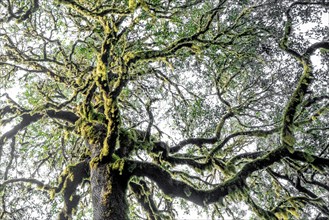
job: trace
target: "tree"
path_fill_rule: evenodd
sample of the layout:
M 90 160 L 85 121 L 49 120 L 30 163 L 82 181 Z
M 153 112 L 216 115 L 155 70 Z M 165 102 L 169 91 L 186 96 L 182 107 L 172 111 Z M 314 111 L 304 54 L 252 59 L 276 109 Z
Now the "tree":
M 57 215 L 59 219 L 126 219 L 175 219 L 195 205 L 210 218 L 241 218 L 247 213 L 251 219 L 312 219 L 329 218 L 328 183 L 329 158 L 328 127 L 328 80 L 328 24 L 322 20 L 328 13 L 329 2 L 323 1 L 269 1 L 227 0 L 212 1 L 134 0 L 125 1 L 89 0 L 8 0 L 1 2 L 0 55 L 1 79 L 0 190 L 2 219 L 50 219 Z M 310 22 L 312 30 L 302 31 L 303 25 Z M 321 62 L 315 64 L 311 57 L 317 53 Z M 8 92 L 18 88 L 18 94 Z

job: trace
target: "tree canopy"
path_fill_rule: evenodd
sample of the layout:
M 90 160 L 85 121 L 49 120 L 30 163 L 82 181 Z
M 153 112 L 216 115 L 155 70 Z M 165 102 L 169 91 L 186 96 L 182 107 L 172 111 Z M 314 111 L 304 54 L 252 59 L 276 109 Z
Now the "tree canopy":
M 177 219 L 197 213 L 211 219 L 329 219 L 329 111 L 328 73 L 329 53 L 329 1 L 219 0 L 0 0 L 0 196 L 0 219 L 149 219 Z

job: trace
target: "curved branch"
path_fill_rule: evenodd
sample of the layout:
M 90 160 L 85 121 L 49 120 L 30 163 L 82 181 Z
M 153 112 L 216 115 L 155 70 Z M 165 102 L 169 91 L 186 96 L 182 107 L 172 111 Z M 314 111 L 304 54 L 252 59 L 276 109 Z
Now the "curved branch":
M 29 18 L 32 14 L 38 10 L 39 6 L 39 1 L 37 0 L 33 0 L 32 5 L 25 13 L 21 14 L 16 14 L 13 12 L 11 3 L 8 0 L 8 12 L 10 15 L 10 16 L 7 21 L 8 22 L 14 18 L 18 20 L 20 22 L 24 21 Z M 19 12 L 17 13 L 20 13 L 25 9 L 23 8 L 19 8 L 18 10 Z
M 321 49 L 321 48 L 329 50 L 329 41 L 321 41 L 323 42 L 319 42 L 315 43 L 308 47 L 303 56 L 307 56 L 308 57 L 312 55 L 317 49 Z
M 229 160 L 227 161 L 227 165 L 232 164 L 232 165 L 236 163 L 237 161 L 245 159 L 255 159 L 264 155 L 268 152 L 265 151 L 258 151 L 254 152 L 250 152 L 239 154 L 235 156 Z
M 180 142 L 176 145 L 170 148 L 170 153 L 176 153 L 181 150 L 184 146 L 191 144 L 195 145 L 200 146 L 204 144 L 212 144 L 216 143 L 217 139 L 218 138 L 215 137 L 211 138 L 191 138 L 184 140 Z
M 280 130 L 279 126 L 278 128 L 274 128 L 269 130 L 260 130 L 242 131 L 233 133 L 229 135 L 224 139 L 210 152 L 210 156 L 212 156 L 224 147 L 226 143 L 230 141 L 233 138 L 239 136 L 250 136 L 261 137 L 265 136 L 270 135 Z
M 22 121 L 16 125 L 10 130 L 3 134 L 0 138 L 0 162 L 2 156 L 3 146 L 6 140 L 9 139 L 13 137 L 20 131 L 27 127 L 31 124 L 36 122 L 41 119 L 44 115 L 41 113 L 37 113 L 33 114 L 29 113 L 25 113 L 21 115 Z M 68 111 L 64 111 L 46 110 L 46 114 L 51 118 L 64 120 L 70 122 L 74 124 L 78 119 L 79 117 L 72 112 Z
M 21 182 L 23 182 L 37 185 L 37 187 L 47 190 L 52 190 L 56 188 L 44 183 L 43 182 L 36 179 L 30 178 L 16 178 L 14 179 L 9 179 L 0 184 L 0 187 L 7 186 L 5 185 Z
M 55 193 L 62 191 L 64 199 L 64 206 L 62 210 L 59 215 L 59 220 L 66 220 L 71 219 L 72 211 L 77 208 L 81 196 L 75 194 L 77 189 L 78 185 L 80 185 L 84 179 L 89 177 L 89 159 L 87 159 L 74 165 L 70 166 L 64 170 L 59 179 L 59 183 L 57 187 L 53 187 L 47 184 L 45 184 L 41 181 L 31 178 L 19 178 L 7 180 L 0 184 L 0 187 L 2 187 L 12 183 L 20 182 L 24 182 L 28 183 L 35 184 L 44 190 L 50 191 L 51 198 Z
M 147 213 L 148 220 L 160 220 L 158 212 L 160 212 L 159 211 L 154 201 L 151 196 L 150 190 L 147 185 L 145 181 L 141 180 L 137 183 L 131 181 L 129 184 L 130 187 L 136 196 L 136 197 L 138 201 L 142 206 Z
M 116 8 L 102 8 L 102 10 L 100 11 L 92 11 L 85 7 L 84 7 L 73 0 L 59 0 L 59 3 L 66 5 L 67 5 L 75 10 L 80 13 L 88 17 L 93 17 L 95 18 L 101 16 L 106 16 L 107 14 L 126 15 L 130 13 L 130 10 L 126 9 L 127 10 L 123 10 Z
M 63 195 L 64 199 L 64 206 L 62 210 L 59 215 L 59 220 L 67 220 L 71 219 L 72 212 L 77 208 L 80 198 L 80 196 L 76 194 L 77 187 L 82 183 L 84 179 L 89 177 L 89 163 L 90 159 L 85 159 L 85 160 L 78 163 L 74 165 L 68 167 L 63 173 L 63 174 L 60 179 L 59 187 L 57 187 L 55 192 L 62 190 Z
M 169 157 L 165 157 L 162 159 L 172 164 L 173 165 L 187 165 L 196 169 L 204 170 L 208 168 L 211 164 L 211 160 L 207 160 L 206 162 L 202 163 L 203 162 L 198 162 L 197 160 L 202 158 L 189 158 L 175 157 L 167 156 Z M 203 158 L 205 159 L 207 158 L 205 157 Z
M 47 110 L 46 113 L 50 118 L 58 119 L 66 121 L 71 123 L 73 124 L 80 118 L 77 115 L 70 111 L 59 111 L 51 110 Z
M 329 168 L 329 158 L 325 158 L 310 154 L 306 153 L 302 151 L 297 151 L 297 150 L 290 154 L 289 153 L 288 157 L 294 160 L 296 160 L 309 163 L 317 167 L 325 167 Z
M 0 162 L 2 156 L 3 146 L 6 140 L 11 138 L 15 136 L 17 133 L 31 124 L 41 119 L 42 117 L 42 115 L 40 114 L 36 114 L 32 115 L 28 114 L 24 114 L 21 116 L 23 120 L 12 128 L 12 129 L 3 134 L 0 138 Z
M 325 3 L 325 1 L 319 2 L 311 2 L 297 1 L 291 4 L 286 12 L 287 21 L 285 25 L 284 35 L 283 36 L 280 42 L 280 47 L 298 60 L 300 60 L 304 57 L 308 57 L 314 53 L 316 49 L 323 48 L 328 48 L 328 44 L 329 42 L 322 42 L 316 43 L 307 48 L 306 52 L 302 55 L 288 47 L 288 39 L 292 29 L 292 21 L 293 19 L 290 13 L 293 8 L 298 5 L 313 5 L 328 6 L 328 3 Z
M 283 175 L 276 172 L 269 168 L 267 171 L 272 175 L 276 177 L 277 178 L 285 180 L 288 182 L 298 190 L 298 191 L 306 194 L 312 198 L 317 198 L 317 195 L 316 195 L 311 191 L 306 188 L 307 187 L 302 186 L 300 182 L 300 178 L 298 176 L 295 182 L 294 181 L 294 180 L 287 175 Z
M 156 183 L 161 190 L 166 194 L 176 197 L 179 197 L 190 201 L 198 205 L 203 206 L 208 204 L 217 202 L 221 200 L 232 192 L 239 190 L 243 190 L 246 187 L 245 182 L 246 178 L 254 172 L 265 168 L 280 160 L 290 152 L 284 147 L 279 147 L 262 157 L 246 164 L 236 175 L 214 188 L 210 190 L 203 190 L 197 189 L 184 182 L 174 179 L 170 172 L 159 166 L 151 163 L 127 160 L 125 168 L 127 173 L 131 171 L 132 175 L 143 177 L 141 176 L 147 177 Z
M 309 87 L 313 80 L 312 65 L 310 60 L 310 56 L 316 49 L 329 47 L 329 42 L 319 42 L 314 44 L 307 48 L 306 52 L 302 55 L 293 50 L 288 47 L 288 38 L 291 33 L 292 23 L 292 18 L 290 12 L 295 5 L 324 5 L 324 2 L 318 3 L 313 3 L 299 2 L 299 1 L 290 5 L 290 6 L 286 12 L 287 20 L 285 27 L 285 31 L 280 43 L 280 47 L 285 51 L 295 57 L 300 63 L 303 67 L 303 71 L 300 77 L 297 85 L 286 106 L 283 116 L 283 124 L 281 132 L 281 140 L 283 145 L 292 153 L 294 150 L 295 139 L 294 132 L 294 121 L 297 110 L 297 107 L 301 105 Z
M 166 48 L 162 50 L 148 50 L 135 53 L 134 54 L 130 52 L 126 53 L 124 60 L 126 61 L 128 67 L 140 60 L 148 60 L 160 58 L 169 57 L 176 53 L 178 51 L 183 48 L 187 48 L 193 51 L 199 36 L 204 34 L 209 30 L 211 23 L 221 8 L 221 7 L 226 1 L 227 0 L 222 0 L 224 1 L 219 2 L 217 6 L 211 10 L 207 12 L 202 16 L 201 17 L 201 22 L 205 15 L 209 14 L 209 18 L 208 19 L 205 23 L 204 25 L 200 25 L 199 29 L 193 35 L 186 37 L 180 39 L 172 43 Z

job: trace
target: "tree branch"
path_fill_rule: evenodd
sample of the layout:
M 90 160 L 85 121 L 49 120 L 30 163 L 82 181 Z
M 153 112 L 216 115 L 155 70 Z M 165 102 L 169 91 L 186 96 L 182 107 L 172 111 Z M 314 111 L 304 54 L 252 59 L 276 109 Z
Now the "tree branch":
M 156 183 L 161 190 L 166 194 L 176 197 L 179 197 L 190 201 L 198 205 L 202 206 L 220 201 L 226 196 L 235 191 L 242 190 L 246 187 L 245 181 L 248 176 L 254 172 L 265 168 L 280 160 L 289 153 L 286 148 L 280 147 L 263 156 L 247 164 L 230 179 L 220 184 L 216 187 L 210 190 L 199 190 L 184 182 L 174 179 L 170 172 L 157 165 L 146 162 L 142 162 L 127 160 L 126 163 L 125 169 L 133 175 L 143 177 L 141 176 L 147 177 Z
M 303 55 L 303 56 L 307 56 L 308 57 L 312 55 L 317 49 L 321 49 L 321 48 L 329 50 L 329 41 L 321 41 L 323 42 L 318 42 L 313 44 L 307 48 L 307 49 Z
M 44 115 L 45 114 L 39 113 L 32 114 L 30 113 L 25 113 L 20 116 L 22 119 L 22 121 L 16 125 L 10 130 L 3 134 L 0 138 L 0 161 L 2 156 L 3 146 L 6 140 L 11 138 L 15 136 L 18 132 L 29 126 L 31 124 L 36 122 L 41 119 Z M 73 113 L 69 111 L 64 111 L 46 110 L 46 114 L 51 118 L 65 120 L 74 124 L 78 119 L 78 116 L 77 116 Z
M 159 211 L 153 199 L 152 199 L 150 190 L 147 185 L 145 181 L 141 180 L 137 183 L 131 181 L 129 184 L 130 187 L 136 196 L 137 199 L 141 205 L 147 213 L 147 216 L 148 220 L 159 220 L 161 219 L 159 213 L 158 214 Z
M 85 178 L 89 178 L 89 163 L 90 159 L 85 159 L 85 160 L 78 163 L 67 168 L 66 169 L 61 176 L 60 180 L 59 187 L 57 187 L 56 192 L 60 190 L 62 190 L 63 195 L 64 199 L 64 206 L 62 210 L 59 214 L 59 220 L 67 220 L 71 219 L 71 217 L 73 210 L 77 208 L 80 198 L 80 196 L 76 194 L 77 187 L 82 183 Z

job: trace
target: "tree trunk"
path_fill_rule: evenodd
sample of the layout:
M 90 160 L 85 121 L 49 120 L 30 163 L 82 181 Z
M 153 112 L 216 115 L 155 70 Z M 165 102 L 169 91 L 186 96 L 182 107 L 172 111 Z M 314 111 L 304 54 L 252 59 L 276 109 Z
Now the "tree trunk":
M 91 184 L 92 196 L 93 212 L 94 220 L 124 220 L 128 219 L 128 207 L 126 199 L 126 192 L 128 179 L 121 175 L 120 175 L 118 171 L 109 170 L 107 167 L 109 165 L 101 165 L 91 169 Z

